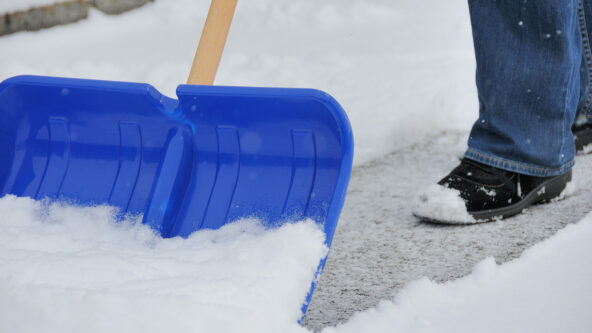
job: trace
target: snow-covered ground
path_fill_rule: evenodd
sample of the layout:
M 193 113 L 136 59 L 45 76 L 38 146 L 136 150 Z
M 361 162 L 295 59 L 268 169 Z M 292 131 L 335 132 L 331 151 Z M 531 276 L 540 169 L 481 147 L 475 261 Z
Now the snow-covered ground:
M 398 293 L 394 301 L 383 301 L 375 308 L 354 315 L 347 323 L 322 332 L 493 332 L 589 332 L 592 322 L 588 312 L 592 305 L 592 286 L 589 282 L 592 275 L 592 261 L 585 259 L 591 249 L 590 242 L 592 235 L 592 213 L 576 225 L 570 225 L 552 238 L 525 251 L 519 259 L 498 267 L 493 258 L 489 258 L 476 265 L 471 275 L 451 282 L 439 284 L 423 279 L 411 283 Z
M 197 331 L 244 332 L 305 332 L 305 328 L 298 326 L 299 306 L 318 261 L 325 253 L 321 231 L 312 223 L 293 224 L 271 231 L 265 231 L 254 221 L 243 221 L 216 231 L 198 232 L 188 239 L 161 239 L 132 218 L 121 223 L 114 223 L 114 211 L 107 207 L 81 208 L 8 196 L 0 200 L 0 263 L 0 330 L 8 332 L 99 332 L 114 331 L 137 332 L 193 332 Z M 413 282 L 401 290 L 393 301 L 383 300 L 377 307 L 356 314 L 345 324 L 327 328 L 322 332 L 500 332 L 588 332 L 592 319 L 588 314 L 592 301 L 592 287 L 589 282 L 592 272 L 592 262 L 584 259 L 592 248 L 589 241 L 592 236 L 592 213 L 577 224 L 570 226 L 552 238 L 526 251 L 520 259 L 498 267 L 492 257 L 479 263 L 467 277 L 443 284 L 432 282 L 426 278 Z
M 592 157 L 578 157 L 574 183 L 577 190 L 561 202 L 532 208 L 520 217 L 486 225 L 448 228 L 419 224 L 411 217 L 409 205 L 417 189 L 436 181 L 458 163 L 471 124 L 478 114 L 474 83 L 474 61 L 466 1 L 338 0 L 240 0 L 216 84 L 319 88 L 332 94 L 343 106 L 352 121 L 356 143 L 355 165 L 349 194 L 326 266 L 301 329 L 292 320 L 299 301 L 291 298 L 290 305 L 274 307 L 281 313 L 271 315 L 262 307 L 253 306 L 247 311 L 226 308 L 206 319 L 226 325 L 240 324 L 241 331 L 281 331 L 313 329 L 344 323 L 327 331 L 392 331 L 395 327 L 405 331 L 586 331 L 592 324 L 584 311 L 591 306 L 592 293 L 586 282 L 592 278 L 589 258 L 592 217 L 588 217 L 556 237 L 528 251 L 523 258 L 497 268 L 489 258 L 468 277 L 445 284 L 436 284 L 471 274 L 472 266 L 490 256 L 502 263 L 519 257 L 524 249 L 550 236 L 567 224 L 579 222 L 592 208 Z M 0 80 L 20 73 L 146 82 L 173 97 L 176 85 L 185 82 L 209 3 L 205 0 L 159 0 L 122 16 L 106 16 L 92 9 L 87 21 L 33 33 L 27 32 L 0 37 Z M 40 292 L 34 285 L 36 271 L 25 265 L 48 249 L 23 253 L 17 266 L 7 265 L 12 256 L 0 256 L 0 292 L 12 298 L 13 303 L 0 301 L 0 309 L 30 314 L 26 320 L 16 315 L 10 317 L 10 331 L 22 330 L 54 312 L 60 315 L 69 310 L 58 305 L 83 301 L 81 306 L 71 311 L 84 320 L 84 309 L 95 309 L 105 302 L 119 301 L 118 305 L 140 304 L 121 295 L 84 297 L 72 291 L 63 298 L 32 298 Z M 150 253 L 136 227 L 120 230 L 112 226 L 93 236 L 107 241 L 113 232 L 128 240 L 133 248 Z M 149 299 L 141 309 L 148 313 L 159 307 L 181 307 L 200 303 L 190 296 L 185 299 Z M 181 328 L 191 329 L 192 322 L 182 315 L 193 311 L 185 308 L 177 315 L 167 318 Z M 246 318 L 269 318 L 271 326 L 256 326 L 253 321 L 226 323 L 227 318 Z M 56 244 L 37 234 L 22 232 L 22 239 L 35 239 L 52 249 Z M 197 245 L 176 240 L 169 243 L 187 251 Z M 241 244 L 237 233 L 229 232 L 228 244 Z M 285 285 L 269 286 L 266 292 L 281 292 Z M 57 331 L 66 331 L 76 323 L 65 321 Z M 248 234 L 259 240 L 268 237 L 256 230 Z M 115 248 L 98 246 L 102 257 Z M 30 282 L 17 288 L 11 277 Z M 173 261 L 172 279 L 176 268 L 181 277 L 185 272 Z M 138 321 L 128 331 L 145 331 Z M 92 327 L 82 325 L 70 330 L 92 331 Z M 405 285 L 424 276 L 436 282 L 421 281 Z M 168 241 L 156 240 L 156 244 L 167 248 Z M 105 217 L 81 218 L 88 223 Z M 65 219 L 61 222 L 66 229 L 72 222 Z M 159 277 L 155 268 L 148 277 Z M 194 236 L 207 239 L 215 234 Z M 51 290 L 42 295 L 56 295 Z
M 477 115 L 477 103 L 474 84 L 474 60 L 467 8 L 464 0 L 439 1 L 343 0 L 254 0 L 239 2 L 216 82 L 220 85 L 233 85 L 318 88 L 332 94 L 345 108 L 353 125 L 356 144 L 356 163 L 361 163 L 415 142 L 423 136 L 445 129 L 467 129 Z M 20 33 L 0 38 L 0 79 L 25 73 L 141 82 L 148 82 L 167 95 L 174 96 L 176 86 L 186 81 L 209 4 L 207 0 L 171 0 L 155 2 L 121 16 L 106 16 L 92 9 L 88 20 L 35 33 Z
M 564 200 L 550 204 L 531 207 L 524 214 L 498 222 L 465 226 L 445 226 L 420 223 L 411 215 L 413 202 L 418 191 L 434 183 L 458 164 L 458 156 L 464 151 L 467 132 L 445 131 L 427 137 L 416 144 L 389 153 L 354 169 L 349 191 L 324 272 L 316 289 L 304 323 L 306 327 L 319 330 L 328 325 L 345 322 L 356 312 L 374 307 L 381 301 L 390 299 L 410 282 L 426 277 L 435 282 L 446 282 L 470 274 L 474 266 L 492 256 L 499 264 L 518 258 L 525 249 L 553 235 L 568 224 L 577 223 L 592 210 L 592 155 L 578 156 L 574 170 L 574 179 Z M 575 260 L 584 263 L 588 262 L 584 256 Z M 433 329 L 437 332 L 446 330 Z
M 246 327 L 251 332 L 284 331 L 298 328 L 297 322 L 302 315 L 300 308 L 305 299 L 319 262 L 326 254 L 323 231 L 312 221 L 290 224 L 270 231 L 256 221 L 242 220 L 219 229 L 195 233 L 187 239 L 177 238 L 163 239 L 133 217 L 117 224 L 115 209 L 106 206 L 80 207 L 7 196 L 0 200 L 0 332 L 237 332 Z

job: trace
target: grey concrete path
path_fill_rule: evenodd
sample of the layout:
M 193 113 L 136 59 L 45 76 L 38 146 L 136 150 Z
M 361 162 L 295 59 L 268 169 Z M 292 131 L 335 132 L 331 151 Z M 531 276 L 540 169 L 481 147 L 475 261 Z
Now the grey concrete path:
M 575 193 L 561 201 L 529 208 L 523 215 L 497 222 L 470 226 L 440 226 L 421 223 L 411 215 L 411 200 L 420 189 L 437 181 L 458 164 L 458 159 L 465 147 L 466 133 L 449 132 L 438 134 L 422 143 L 390 154 L 354 169 L 345 206 L 334 239 L 325 270 L 317 287 L 303 324 L 306 328 L 318 330 L 347 320 L 353 313 L 373 307 L 381 300 L 392 298 L 397 291 L 409 282 L 426 276 L 434 281 L 446 281 L 468 275 L 475 264 L 492 255 L 500 264 L 516 258 L 527 248 L 549 237 L 568 224 L 577 222 L 592 210 L 592 155 L 578 156 L 574 173 Z

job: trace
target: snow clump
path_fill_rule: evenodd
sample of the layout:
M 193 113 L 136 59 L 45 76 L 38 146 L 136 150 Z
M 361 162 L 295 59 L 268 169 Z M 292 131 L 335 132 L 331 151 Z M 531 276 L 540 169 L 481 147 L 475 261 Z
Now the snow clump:
M 467 211 L 465 201 L 462 199 L 458 190 L 434 184 L 425 189 L 420 195 L 415 198 L 413 213 L 417 217 L 429 220 L 436 220 L 444 223 L 457 224 L 472 224 L 477 222 Z

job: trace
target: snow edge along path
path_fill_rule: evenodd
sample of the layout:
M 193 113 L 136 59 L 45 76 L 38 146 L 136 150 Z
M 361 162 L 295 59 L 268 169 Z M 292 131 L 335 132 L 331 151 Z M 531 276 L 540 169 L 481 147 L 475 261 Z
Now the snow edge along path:
M 340 332 L 390 332 L 394 331 L 411 332 L 589 332 L 592 322 L 589 311 L 592 306 L 592 262 L 586 258 L 592 251 L 592 212 L 578 223 L 568 226 L 552 237 L 527 249 L 520 258 L 499 266 L 492 257 L 479 263 L 469 276 L 441 284 L 430 281 L 426 278 L 410 283 L 396 295 L 393 301 L 383 301 L 376 307 L 356 314 L 344 324 L 324 329 L 323 333 Z
M 255 332 L 303 332 L 308 330 L 295 323 L 299 312 L 299 298 L 308 287 L 319 257 L 326 254 L 321 232 L 313 223 L 295 223 L 269 232 L 253 221 L 236 222 L 217 231 L 197 232 L 187 240 L 159 238 L 147 227 L 131 219 L 119 225 L 113 223 L 113 207 L 79 207 L 8 196 L 0 199 L 0 264 L 0 331 L 45 332 L 103 331 L 152 332 L 205 330 Z M 549 239 L 526 250 L 520 258 L 499 266 L 490 258 L 479 263 L 470 275 L 454 281 L 438 284 L 425 278 L 408 284 L 392 301 L 383 301 L 377 307 L 356 314 L 345 324 L 323 329 L 324 333 L 369 331 L 440 332 L 476 331 L 483 332 L 515 331 L 526 332 L 587 332 L 592 323 L 587 310 L 592 307 L 592 263 L 584 258 L 592 249 L 592 212 L 579 223 L 568 226 Z M 293 249 L 309 248 L 303 256 Z M 296 272 L 295 267 L 305 267 Z

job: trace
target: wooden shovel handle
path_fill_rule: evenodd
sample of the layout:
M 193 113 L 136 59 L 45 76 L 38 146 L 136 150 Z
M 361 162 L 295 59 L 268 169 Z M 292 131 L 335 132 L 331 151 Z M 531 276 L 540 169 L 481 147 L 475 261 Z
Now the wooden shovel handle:
M 232 20 L 237 2 L 237 0 L 212 0 L 208 14 L 194 59 L 187 82 L 187 84 L 200 85 L 212 85 L 214 81 Z

